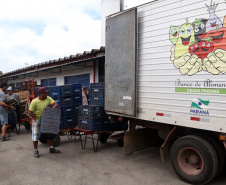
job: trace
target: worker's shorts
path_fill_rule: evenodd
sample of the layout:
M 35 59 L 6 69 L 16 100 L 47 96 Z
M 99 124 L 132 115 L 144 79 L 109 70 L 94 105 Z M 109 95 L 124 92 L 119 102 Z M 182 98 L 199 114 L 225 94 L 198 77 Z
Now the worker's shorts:
M 32 120 L 32 141 L 38 141 L 40 136 L 40 126 L 41 126 L 40 122 L 38 123 L 40 124 L 36 125 L 36 121 L 34 120 Z
M 17 115 L 16 110 L 9 110 L 8 113 L 8 124 L 11 125 L 16 125 L 17 121 Z
M 1 125 L 7 125 L 8 123 L 8 115 L 7 110 L 3 109 L 5 110 L 0 110 L 0 119 Z

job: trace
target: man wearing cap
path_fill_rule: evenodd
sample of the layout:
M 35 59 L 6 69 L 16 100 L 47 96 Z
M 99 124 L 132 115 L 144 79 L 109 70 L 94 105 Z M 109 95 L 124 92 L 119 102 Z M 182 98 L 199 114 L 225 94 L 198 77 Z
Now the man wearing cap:
M 13 109 L 14 107 L 10 105 L 8 105 L 4 102 L 5 100 L 5 95 L 4 91 L 5 92 L 7 88 L 7 84 L 5 83 L 1 83 L 0 86 L 0 120 L 2 127 L 2 137 L 1 141 L 4 142 L 2 141 L 7 141 L 10 139 L 6 138 L 5 133 L 9 126 L 8 123 L 8 116 L 6 108 L 8 108 Z
M 9 126 L 8 131 L 8 137 L 10 136 L 10 132 L 9 131 L 11 126 L 16 126 L 17 121 L 17 117 L 16 106 L 18 106 L 20 104 L 20 100 L 19 96 L 15 93 L 13 93 L 13 91 L 12 87 L 8 87 L 7 91 L 8 93 L 5 98 L 5 103 L 9 105 L 16 107 L 12 109 L 7 109 L 8 113 L 8 122 Z
M 46 107 L 50 107 L 48 106 L 53 105 L 53 108 L 57 108 L 58 106 L 58 105 L 51 97 L 47 96 L 47 94 L 48 90 L 44 87 L 40 87 L 38 90 L 39 96 L 33 100 L 32 101 L 29 108 L 29 115 L 33 118 L 32 125 L 32 137 L 34 149 L 34 157 L 36 158 L 40 157 L 38 150 L 38 142 L 40 134 L 40 122 L 43 111 L 45 108 Z M 53 140 L 49 139 L 47 139 L 47 141 L 49 145 L 49 153 L 60 153 L 60 151 L 55 149 L 53 146 Z

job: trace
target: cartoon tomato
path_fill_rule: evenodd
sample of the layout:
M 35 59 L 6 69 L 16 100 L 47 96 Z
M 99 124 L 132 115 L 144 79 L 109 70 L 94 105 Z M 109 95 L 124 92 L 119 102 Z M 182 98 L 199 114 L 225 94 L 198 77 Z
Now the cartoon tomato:
M 186 23 L 181 26 L 179 33 L 179 37 L 176 44 L 175 49 L 175 58 L 178 58 L 185 54 L 189 52 L 189 47 L 195 40 L 195 36 L 194 29 L 192 25 L 188 23 L 188 19 L 186 19 Z
M 192 43 L 189 47 L 189 51 L 191 55 L 195 55 L 194 54 L 198 56 L 200 59 L 199 48 L 199 42 L 196 42 L 196 41 Z
M 199 44 L 199 50 L 200 58 L 203 60 L 206 58 L 209 53 L 213 51 L 214 47 L 213 41 L 208 38 L 209 39 L 202 40 Z
M 218 29 L 218 25 L 216 26 L 217 30 L 215 30 L 211 31 L 206 34 L 205 39 L 209 38 L 213 41 L 214 45 L 214 47 L 213 51 L 215 51 L 217 49 L 221 49 L 226 50 L 226 28 L 222 28 Z

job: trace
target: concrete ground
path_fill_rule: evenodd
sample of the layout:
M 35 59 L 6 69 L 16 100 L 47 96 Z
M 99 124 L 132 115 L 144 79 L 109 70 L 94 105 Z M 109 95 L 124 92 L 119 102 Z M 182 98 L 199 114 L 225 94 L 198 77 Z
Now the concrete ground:
M 133 155 L 129 156 L 124 156 L 123 148 L 119 148 L 114 140 L 104 144 L 100 144 L 99 151 L 94 154 L 90 140 L 86 149 L 82 149 L 80 143 L 73 140 L 68 140 L 67 136 L 61 136 L 61 143 L 58 148 L 63 152 L 59 154 L 49 154 L 47 145 L 39 144 L 39 150 L 41 157 L 37 159 L 33 157 L 33 152 L 31 138 L 31 136 L 23 127 L 19 136 L 14 133 L 11 134 L 11 141 L 0 143 L 0 185 L 34 185 L 38 184 L 47 185 L 101 185 L 163 185 L 181 185 L 186 184 L 178 178 L 171 167 L 170 162 L 162 163 L 160 157 L 159 148 L 152 148 L 137 152 Z M 226 177 L 224 173 L 224 177 L 220 177 L 209 184 L 213 185 L 225 185 L 226 181 Z

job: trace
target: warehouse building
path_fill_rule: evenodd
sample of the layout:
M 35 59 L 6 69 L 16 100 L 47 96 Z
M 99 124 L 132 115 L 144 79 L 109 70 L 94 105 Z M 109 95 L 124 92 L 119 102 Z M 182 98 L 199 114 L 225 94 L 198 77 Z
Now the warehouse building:
M 21 87 L 22 82 L 28 79 L 34 78 L 34 81 L 37 81 L 37 84 L 45 87 L 72 84 L 78 83 L 84 85 L 89 89 L 90 82 L 91 83 L 104 82 L 104 76 L 105 50 L 104 46 L 99 49 L 95 49 L 67 57 L 52 60 L 23 68 L 13 71 L 0 75 L 0 82 L 6 82 L 11 85 L 17 88 Z

